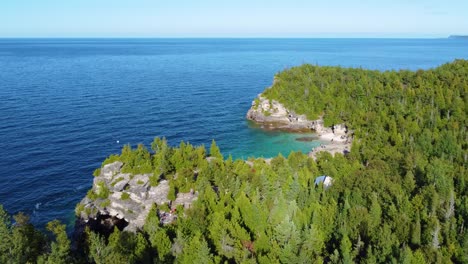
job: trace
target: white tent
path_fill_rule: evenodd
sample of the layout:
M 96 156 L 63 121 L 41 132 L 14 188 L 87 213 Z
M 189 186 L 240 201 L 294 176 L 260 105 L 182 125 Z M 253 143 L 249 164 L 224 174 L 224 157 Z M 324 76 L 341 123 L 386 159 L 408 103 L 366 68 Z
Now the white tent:
M 329 176 L 323 175 L 318 177 L 315 180 L 315 184 L 316 186 L 320 184 L 322 182 L 325 189 L 329 188 L 332 184 L 333 178 Z

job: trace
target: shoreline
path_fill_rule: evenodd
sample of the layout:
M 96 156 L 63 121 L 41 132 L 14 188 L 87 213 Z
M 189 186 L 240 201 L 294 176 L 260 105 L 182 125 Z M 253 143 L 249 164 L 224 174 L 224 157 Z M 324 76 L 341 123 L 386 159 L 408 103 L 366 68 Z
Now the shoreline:
M 311 150 L 307 155 L 316 161 L 318 153 L 323 152 L 329 152 L 333 157 L 336 153 L 340 153 L 344 155 L 351 151 L 352 142 L 352 138 L 345 133 L 334 133 L 332 131 L 328 132 L 322 133 L 317 133 L 320 142 L 324 142 L 321 145 Z
M 330 153 L 333 157 L 337 153 L 341 153 L 344 155 L 350 152 L 352 143 L 353 135 L 352 131 L 349 132 L 345 124 L 336 124 L 331 127 L 325 127 L 324 122 L 322 117 L 316 120 L 308 120 L 306 116 L 298 114 L 288 109 L 278 101 L 268 99 L 261 94 L 259 94 L 252 104 L 246 115 L 247 119 L 252 121 L 260 128 L 264 130 L 276 130 L 291 133 L 298 133 L 311 132 L 317 135 L 320 146 L 313 148 L 308 152 L 308 156 L 315 160 L 318 153 L 325 151 Z M 305 137 L 303 141 L 309 141 Z

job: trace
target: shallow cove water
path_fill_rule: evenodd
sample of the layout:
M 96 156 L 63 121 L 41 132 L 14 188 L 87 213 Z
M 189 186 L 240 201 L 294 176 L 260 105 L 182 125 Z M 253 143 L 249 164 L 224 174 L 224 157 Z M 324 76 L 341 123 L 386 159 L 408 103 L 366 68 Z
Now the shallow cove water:
M 299 142 L 296 138 L 309 136 L 262 130 L 252 127 L 244 118 L 255 96 L 271 85 L 274 74 L 286 68 L 304 63 L 349 66 L 383 70 L 396 69 L 426 69 L 460 58 L 468 58 L 468 41 L 461 39 L 0 39 L 0 147 L 2 154 L 0 161 L 0 201 L 10 213 L 21 211 L 31 214 L 33 223 L 42 226 L 47 222 L 56 218 L 68 223 L 74 223 L 73 209 L 92 184 L 92 172 L 109 154 L 119 152 L 123 144 L 150 143 L 155 136 L 165 136 L 171 145 L 176 145 L 182 140 L 209 146 L 212 139 L 216 140 L 225 156 L 230 154 L 235 158 L 254 156 L 272 157 L 279 152 L 286 156 L 292 150 L 308 152 L 317 141 Z

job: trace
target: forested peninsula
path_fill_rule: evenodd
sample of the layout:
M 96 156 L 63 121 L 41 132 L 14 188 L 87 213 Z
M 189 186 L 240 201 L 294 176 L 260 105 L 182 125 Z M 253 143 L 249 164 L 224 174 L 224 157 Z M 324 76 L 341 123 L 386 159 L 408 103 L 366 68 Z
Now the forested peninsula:
M 280 155 L 268 161 L 261 158 L 235 160 L 222 154 L 214 141 L 208 149 L 182 142 L 175 148 L 164 139 L 156 138 L 149 149 L 142 145 L 123 147 L 121 154 L 110 155 L 95 172 L 93 187 L 76 207 L 77 231 L 71 242 L 67 236 L 64 225 L 57 221 L 47 224 L 47 234 L 34 228 L 23 213 L 12 217 L 0 206 L 0 263 L 288 263 L 468 263 L 468 174 L 465 167 L 468 159 L 466 126 L 468 79 L 468 60 L 457 60 L 432 69 L 413 71 L 404 70 L 384 72 L 364 69 L 305 65 L 284 70 L 276 75 L 273 85 L 260 95 L 271 106 L 277 102 L 283 106 L 289 118 L 307 123 L 318 119 L 325 130 L 339 126 L 353 133 L 349 152 L 331 154 L 325 151 L 309 156 L 305 153 L 293 152 L 286 157 Z M 326 186 L 315 179 L 334 179 Z M 271 112 L 262 114 L 267 117 L 276 112 L 273 106 Z M 305 125 L 306 129 L 312 130 L 318 127 Z

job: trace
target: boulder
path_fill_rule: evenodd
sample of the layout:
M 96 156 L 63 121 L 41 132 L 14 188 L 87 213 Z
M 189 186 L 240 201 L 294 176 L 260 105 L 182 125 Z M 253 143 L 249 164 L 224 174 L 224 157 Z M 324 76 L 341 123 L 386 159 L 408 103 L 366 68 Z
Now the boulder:
M 114 175 L 118 173 L 123 165 L 123 163 L 119 161 L 116 161 L 116 162 L 109 164 L 105 165 L 101 170 L 101 172 L 99 176 L 100 177 L 108 179 L 112 178 Z

